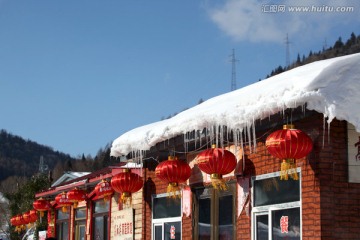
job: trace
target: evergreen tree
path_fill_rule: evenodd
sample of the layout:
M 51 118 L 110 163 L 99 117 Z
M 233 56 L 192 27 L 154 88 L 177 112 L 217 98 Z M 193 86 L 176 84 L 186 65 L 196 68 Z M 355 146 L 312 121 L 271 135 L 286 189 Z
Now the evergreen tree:
M 32 209 L 33 209 L 33 205 L 34 199 L 35 194 L 47 188 L 50 184 L 48 178 L 46 174 L 37 174 L 32 177 L 25 183 L 21 185 L 19 184 L 16 190 L 12 193 L 5 193 L 5 197 L 9 200 L 10 216 L 14 216 L 18 214 L 22 214 Z M 21 238 L 23 234 L 19 234 L 14 231 L 14 227 L 10 227 L 10 233 L 11 239 L 16 240 Z M 46 222 L 41 225 L 41 230 L 45 230 Z M 42 218 L 46 220 L 46 218 Z

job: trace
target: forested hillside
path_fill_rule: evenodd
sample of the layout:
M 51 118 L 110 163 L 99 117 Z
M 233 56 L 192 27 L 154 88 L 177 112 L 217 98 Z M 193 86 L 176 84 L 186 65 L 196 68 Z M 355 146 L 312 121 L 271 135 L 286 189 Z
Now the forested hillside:
M 356 53 L 360 53 L 360 35 L 356 36 L 354 32 L 350 34 L 350 38 L 345 41 L 344 42 L 340 36 L 337 41 L 330 47 L 324 46 L 322 50 L 316 52 L 311 50 L 310 51 L 307 57 L 303 54 L 302 57 L 299 52 L 295 61 L 288 66 L 283 67 L 281 65 L 276 68 L 272 70 L 270 74 L 265 77 L 267 78 L 283 72 L 294 68 L 300 66 L 313 62 L 341 56 L 348 55 Z
M 44 173 L 48 174 L 51 172 L 52 179 L 55 180 L 61 176 L 66 171 L 95 171 L 118 161 L 110 159 L 110 147 L 108 144 L 104 149 L 100 149 L 95 157 L 89 156 L 85 157 L 84 155 L 78 159 L 74 158 L 67 154 L 55 151 L 50 147 L 42 145 L 30 140 L 25 140 L 22 138 L 9 133 L 5 130 L 0 130 L 0 183 L 9 178 L 11 179 L 7 182 L 12 183 L 11 178 L 20 178 L 27 179 L 39 172 L 40 159 L 42 156 L 45 167 L 46 167 Z

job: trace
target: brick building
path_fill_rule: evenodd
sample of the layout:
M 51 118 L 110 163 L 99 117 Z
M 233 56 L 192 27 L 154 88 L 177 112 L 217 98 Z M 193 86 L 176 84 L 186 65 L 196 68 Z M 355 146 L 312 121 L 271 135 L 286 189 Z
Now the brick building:
M 77 210 L 73 207 L 65 220 L 59 219 L 61 214 L 54 204 L 56 236 L 60 236 L 61 227 L 70 229 L 67 236 L 60 239 L 157 239 L 294 239 L 360 239 L 360 109 L 360 54 L 318 62 L 283 73 L 270 79 L 209 100 L 170 119 L 148 125 L 129 131 L 114 141 L 111 154 L 121 160 L 120 165 L 104 169 L 102 173 L 94 173 L 36 195 L 50 198 L 61 191 L 71 189 L 77 184 L 87 189 L 88 199 L 78 206 L 86 211 L 81 218 L 76 218 Z M 300 180 L 280 180 L 281 160 L 271 155 L 265 145 L 266 138 L 287 123 L 293 124 L 311 138 L 313 148 L 307 156 L 296 160 L 296 171 Z M 142 177 L 144 182 L 143 188 L 134 194 L 131 205 L 118 205 L 119 194 L 115 193 L 105 209 L 92 192 L 95 184 L 105 178 L 110 179 L 129 163 L 137 163 L 134 171 Z M 223 176 L 228 186 L 227 191 L 214 189 L 210 177 L 197 167 L 196 156 L 204 150 L 210 148 L 212 143 L 229 150 L 236 156 L 237 164 L 233 172 Z M 156 177 L 155 168 L 161 162 L 166 160 L 169 155 L 175 155 L 191 166 L 191 176 L 182 188 L 179 198 L 172 199 L 167 192 L 167 184 Z M 77 220 L 83 228 L 77 227 Z M 99 227 L 101 234 L 96 234 Z

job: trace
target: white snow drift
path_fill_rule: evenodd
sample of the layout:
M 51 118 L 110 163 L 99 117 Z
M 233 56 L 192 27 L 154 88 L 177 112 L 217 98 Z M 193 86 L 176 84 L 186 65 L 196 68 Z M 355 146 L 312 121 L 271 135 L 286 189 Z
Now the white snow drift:
M 201 130 L 215 126 L 225 126 L 238 132 L 246 131 L 251 137 L 251 128 L 255 120 L 262 119 L 287 108 L 295 108 L 306 104 L 306 108 L 323 114 L 329 123 L 335 118 L 348 121 L 353 124 L 360 133 L 360 53 L 346 56 L 316 62 L 302 66 L 232 92 L 214 97 L 169 119 L 136 128 L 118 137 L 112 144 L 111 155 L 116 156 L 126 155 L 132 151 L 137 152 L 148 150 L 153 146 L 158 143 L 194 130 Z

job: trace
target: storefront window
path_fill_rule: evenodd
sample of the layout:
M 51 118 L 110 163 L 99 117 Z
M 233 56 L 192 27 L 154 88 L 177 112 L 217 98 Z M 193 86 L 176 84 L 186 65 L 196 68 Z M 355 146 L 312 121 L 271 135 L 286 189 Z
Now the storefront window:
M 85 236 L 86 212 L 86 208 L 79 208 L 75 210 L 75 240 L 85 240 Z
M 167 197 L 167 194 L 160 194 L 158 195 L 154 195 L 152 201 L 153 210 L 152 213 L 152 220 L 153 238 L 154 240 L 175 239 L 181 239 L 182 226 L 181 225 L 181 198 L 177 198 L 175 199 Z
M 94 202 L 93 211 L 93 239 L 100 240 L 108 240 L 108 236 L 109 236 L 108 232 L 109 220 L 109 201 L 105 202 L 103 200 L 99 200 Z
M 300 180 L 294 180 L 290 179 L 286 181 L 279 179 L 279 173 L 274 173 L 253 177 L 253 188 L 252 229 L 253 239 L 258 240 L 271 239 L 276 240 L 278 239 L 301 240 L 301 193 L 300 189 L 301 183 L 300 169 L 298 169 Z
M 70 217 L 69 212 L 62 212 L 62 211 L 61 209 L 57 210 L 56 223 L 56 238 L 59 239 L 68 240 L 69 238 L 69 215 Z
M 194 238 L 204 240 L 210 239 L 229 240 L 235 239 L 235 216 L 234 211 L 235 207 L 235 185 L 230 183 L 228 191 L 221 191 L 215 190 L 211 187 L 207 188 L 199 188 L 195 190 L 195 219 L 194 217 L 195 225 Z

